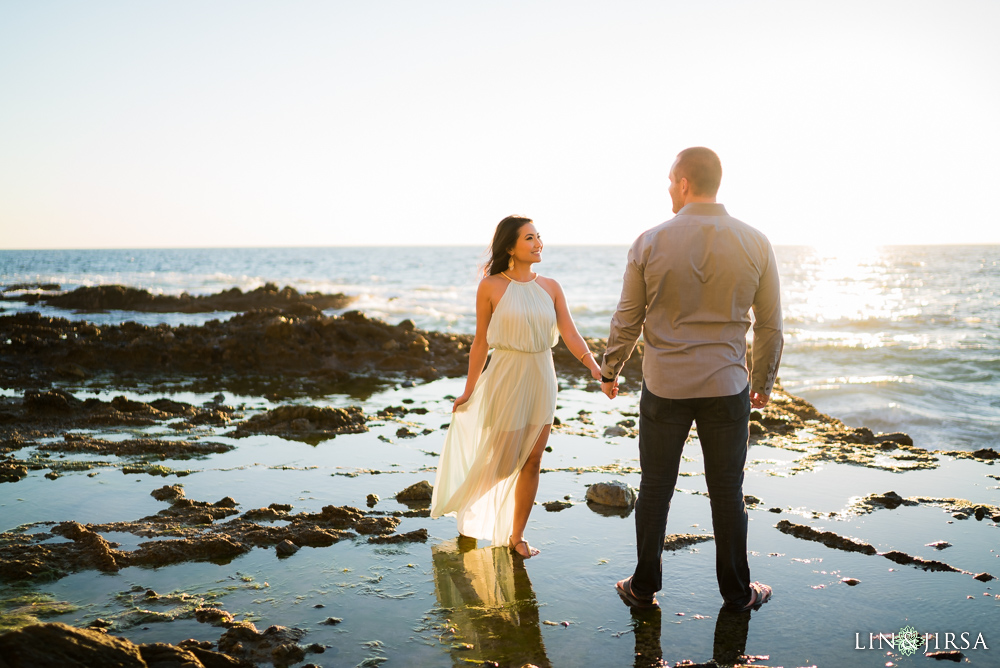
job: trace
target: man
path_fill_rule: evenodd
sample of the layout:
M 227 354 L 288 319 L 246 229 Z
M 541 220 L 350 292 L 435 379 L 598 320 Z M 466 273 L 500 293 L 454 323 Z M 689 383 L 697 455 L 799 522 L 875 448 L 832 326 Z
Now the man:
M 635 608 L 657 608 L 655 593 L 662 588 L 662 555 L 668 511 L 676 482 L 684 443 L 694 421 L 703 452 L 715 537 L 717 579 L 726 610 L 754 610 L 771 597 L 771 587 L 750 580 L 747 552 L 747 517 L 742 487 L 748 444 L 748 421 L 751 406 L 762 409 L 767 403 L 775 381 L 783 344 L 778 272 L 773 249 L 764 234 L 729 215 L 715 197 L 723 174 L 718 156 L 705 147 L 681 150 L 671 168 L 669 189 L 675 217 L 641 234 L 629 251 L 621 298 L 613 318 L 602 368 L 602 389 L 611 399 L 618 394 L 617 378 L 642 332 L 645 340 L 639 438 L 641 481 L 635 516 L 638 562 L 633 575 L 615 585 L 624 602 Z M 746 333 L 752 321 L 754 334 L 751 370 L 747 369 Z

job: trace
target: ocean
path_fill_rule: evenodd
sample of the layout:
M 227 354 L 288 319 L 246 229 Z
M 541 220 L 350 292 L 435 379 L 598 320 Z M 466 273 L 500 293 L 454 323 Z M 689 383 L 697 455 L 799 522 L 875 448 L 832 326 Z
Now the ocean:
M 1000 444 L 1000 246 L 889 246 L 870 249 L 845 243 L 841 248 L 777 247 L 787 343 L 779 376 L 784 387 L 851 426 L 909 433 L 919 446 L 931 449 L 976 449 Z M 314 247 L 304 248 L 82 250 L 0 251 L 0 287 L 8 297 L 22 293 L 9 288 L 22 283 L 57 283 L 67 290 L 80 286 L 117 283 L 161 294 L 208 294 L 235 287 L 248 291 L 269 282 L 303 291 L 340 292 L 356 297 L 350 308 L 393 323 L 409 318 L 424 329 L 468 333 L 475 331 L 474 296 L 485 249 L 474 247 Z M 627 247 L 555 246 L 546 248 L 538 272 L 561 281 L 579 330 L 588 337 L 606 337 L 620 289 Z M 6 312 L 41 310 L 44 314 L 104 323 L 134 320 L 147 324 L 195 324 L 232 314 L 160 314 L 121 312 L 82 314 L 15 301 L 2 304 Z

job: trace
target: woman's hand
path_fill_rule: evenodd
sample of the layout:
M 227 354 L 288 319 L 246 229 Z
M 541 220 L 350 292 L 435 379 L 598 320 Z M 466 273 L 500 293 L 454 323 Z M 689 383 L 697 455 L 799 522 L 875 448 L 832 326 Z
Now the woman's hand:
M 590 369 L 592 376 L 594 380 L 601 381 L 602 376 L 599 368 L 595 365 L 594 367 Z
M 455 400 L 452 411 L 453 413 L 457 411 L 459 407 L 466 403 L 469 399 L 472 393 L 465 392 Z

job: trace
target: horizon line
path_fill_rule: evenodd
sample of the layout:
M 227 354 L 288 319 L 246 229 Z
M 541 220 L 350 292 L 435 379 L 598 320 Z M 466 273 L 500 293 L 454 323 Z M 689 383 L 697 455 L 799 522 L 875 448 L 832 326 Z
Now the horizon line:
M 476 248 L 489 249 L 489 244 L 373 244 L 312 245 L 280 245 L 216 246 L 132 246 L 106 247 L 0 248 L 0 252 L 42 252 L 65 251 L 138 251 L 161 250 L 251 250 L 286 249 L 330 249 L 353 248 L 375 249 L 382 248 Z M 992 242 L 951 242 L 929 243 L 881 243 L 873 245 L 872 248 L 902 247 L 912 248 L 927 247 L 1000 246 L 1000 241 Z M 810 248 L 819 249 L 824 246 L 836 246 L 828 242 L 820 243 L 771 243 L 774 248 Z M 555 244 L 559 247 L 584 247 L 588 248 L 611 247 L 629 247 L 632 243 L 575 243 L 571 244 Z

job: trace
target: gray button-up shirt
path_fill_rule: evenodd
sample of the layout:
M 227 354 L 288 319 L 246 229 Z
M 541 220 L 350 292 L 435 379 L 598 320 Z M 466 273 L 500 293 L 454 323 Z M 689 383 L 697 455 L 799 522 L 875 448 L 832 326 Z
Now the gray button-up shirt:
M 775 382 L 783 345 L 779 282 L 775 255 L 766 235 L 729 215 L 721 203 L 689 203 L 674 218 L 644 232 L 630 247 L 620 302 L 613 317 L 601 372 L 605 377 L 617 377 L 642 332 L 644 339 L 643 378 L 648 390 L 662 398 L 678 399 L 736 395 L 750 383 L 751 390 L 769 396 Z M 752 323 L 754 332 L 751 371 L 747 369 L 746 334 Z

